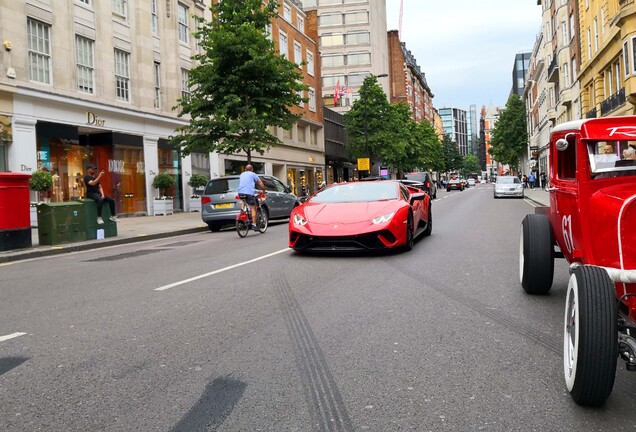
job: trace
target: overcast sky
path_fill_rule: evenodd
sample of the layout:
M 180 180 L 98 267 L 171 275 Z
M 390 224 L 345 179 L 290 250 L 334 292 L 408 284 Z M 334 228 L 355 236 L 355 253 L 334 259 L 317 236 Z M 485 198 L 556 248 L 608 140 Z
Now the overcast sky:
M 541 23 L 541 8 L 535 0 L 403 0 L 403 10 L 401 40 L 414 55 L 434 95 L 433 103 L 436 108 L 451 106 L 467 110 L 471 104 L 476 104 L 478 109 L 491 103 L 504 107 L 512 86 L 512 70 L 516 53 L 532 51 Z M 400 0 L 387 0 L 387 25 L 389 30 L 398 29 Z

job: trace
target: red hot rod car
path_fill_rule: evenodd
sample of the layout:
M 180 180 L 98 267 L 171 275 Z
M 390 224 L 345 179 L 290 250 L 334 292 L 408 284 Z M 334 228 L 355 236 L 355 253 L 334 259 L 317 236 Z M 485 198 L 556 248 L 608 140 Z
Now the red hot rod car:
M 597 406 L 604 404 L 613 389 L 618 356 L 625 361 L 627 370 L 636 371 L 636 116 L 578 120 L 558 125 L 553 129 L 550 140 L 549 181 L 550 206 L 536 209 L 535 214 L 527 215 L 522 222 L 519 265 L 521 285 L 528 294 L 545 294 L 551 289 L 555 256 L 565 258 L 571 267 L 565 309 L 563 357 L 566 386 L 574 400 L 580 405 Z

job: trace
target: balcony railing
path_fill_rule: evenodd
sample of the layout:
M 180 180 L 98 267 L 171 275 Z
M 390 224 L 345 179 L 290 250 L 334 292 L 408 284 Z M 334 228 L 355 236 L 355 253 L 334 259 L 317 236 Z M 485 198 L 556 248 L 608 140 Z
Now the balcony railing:
M 548 72 L 547 79 L 548 77 L 548 82 L 558 82 L 559 79 L 557 62 L 557 58 L 555 55 L 552 60 L 549 67 L 548 68 Z
M 585 118 L 596 118 L 597 116 L 597 110 L 598 109 L 594 108 L 593 109 L 589 111 L 585 114 Z
M 623 88 L 616 93 L 611 96 L 605 100 L 601 102 L 601 116 L 604 116 L 610 112 L 621 106 L 625 104 L 626 100 L 625 95 L 625 89 Z

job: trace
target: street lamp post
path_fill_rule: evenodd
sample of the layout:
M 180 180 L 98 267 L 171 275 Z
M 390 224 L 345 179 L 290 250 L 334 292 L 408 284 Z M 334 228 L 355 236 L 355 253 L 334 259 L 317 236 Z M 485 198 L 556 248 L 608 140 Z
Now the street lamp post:
M 367 104 L 367 97 L 368 88 L 365 88 L 364 97 L 364 105 L 363 103 L 364 111 L 363 109 L 364 117 L 364 126 L 365 146 L 369 160 L 369 177 L 372 173 L 372 157 L 369 146 L 368 141 L 368 127 Z M 376 74 L 376 78 L 388 77 L 389 75 L 385 73 L 377 75 Z

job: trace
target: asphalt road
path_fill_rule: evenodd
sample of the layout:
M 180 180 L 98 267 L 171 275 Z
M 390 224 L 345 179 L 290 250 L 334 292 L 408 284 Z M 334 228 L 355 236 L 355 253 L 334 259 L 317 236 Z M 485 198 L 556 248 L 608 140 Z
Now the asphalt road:
M 297 255 L 287 249 L 287 223 L 273 224 L 264 235 L 252 233 L 240 240 L 232 229 L 218 233 L 201 233 L 1 265 L 0 269 L 0 431 L 409 431 L 616 431 L 636 429 L 636 378 L 620 362 L 614 392 L 603 409 L 581 408 L 572 401 L 564 385 L 561 356 L 563 307 L 568 274 L 565 261 L 557 261 L 554 286 L 549 296 L 533 297 L 524 294 L 518 279 L 518 244 L 521 219 L 533 210 L 531 201 L 492 199 L 492 185 L 481 185 L 462 192 L 439 191 L 433 206 L 433 236 L 418 240 L 412 252 L 352 255 Z

